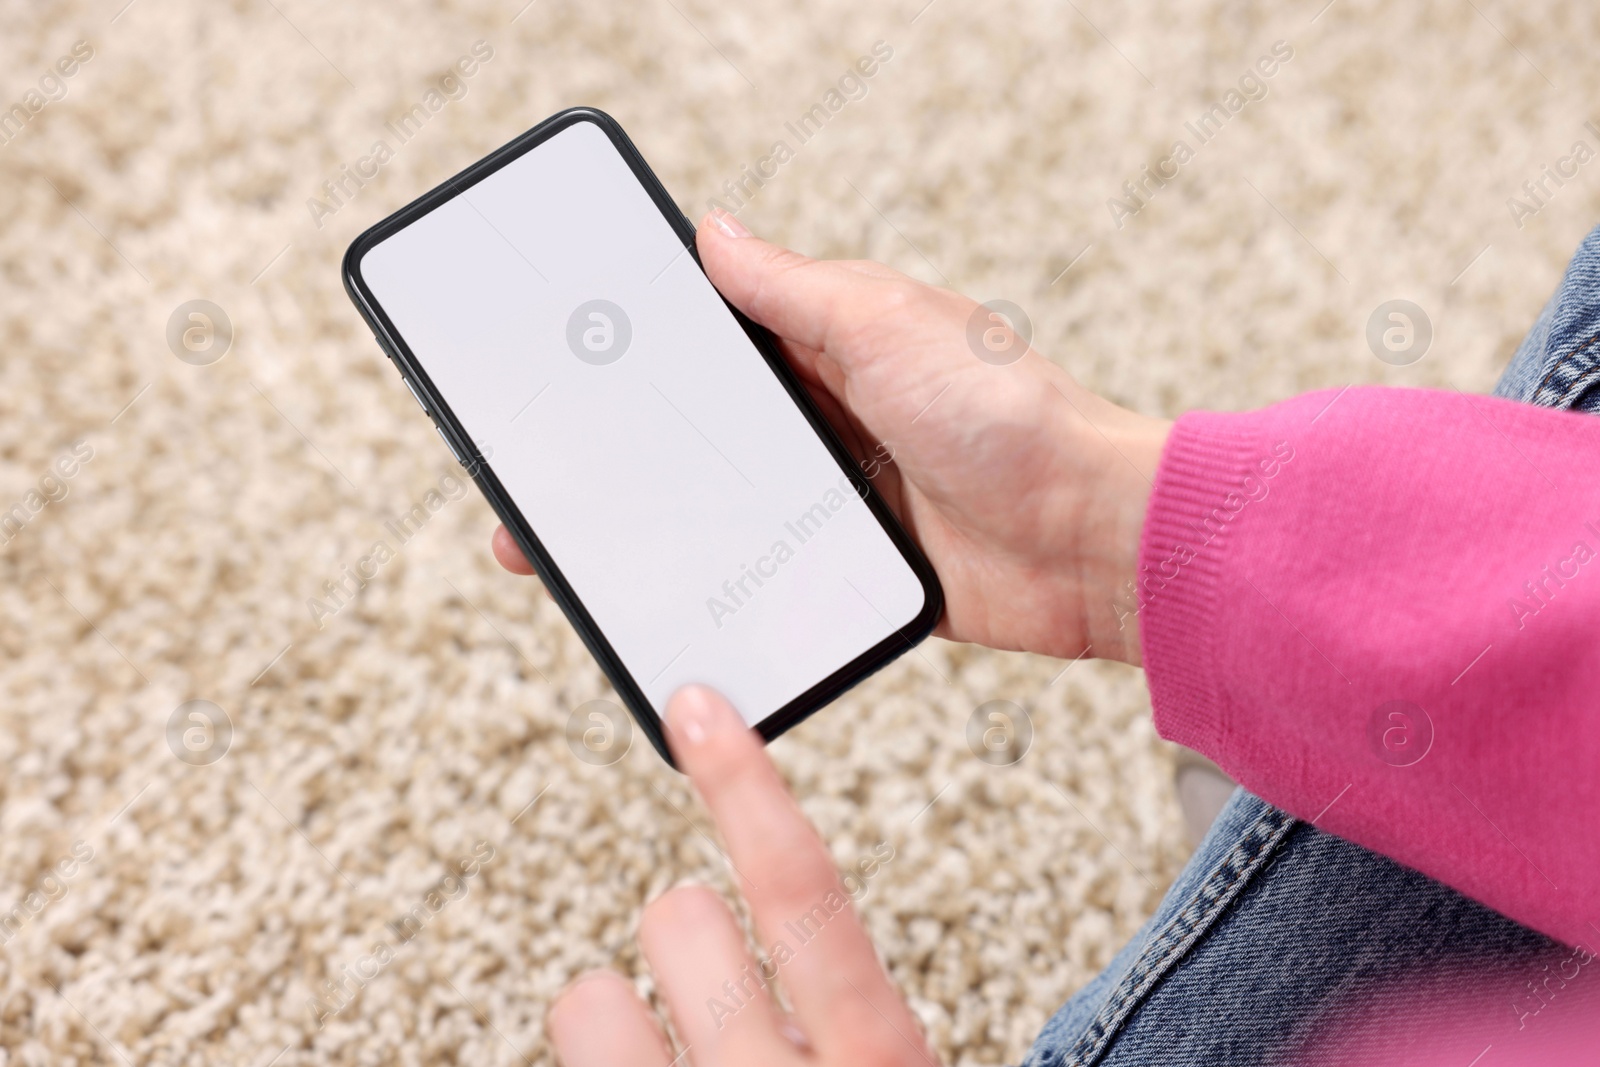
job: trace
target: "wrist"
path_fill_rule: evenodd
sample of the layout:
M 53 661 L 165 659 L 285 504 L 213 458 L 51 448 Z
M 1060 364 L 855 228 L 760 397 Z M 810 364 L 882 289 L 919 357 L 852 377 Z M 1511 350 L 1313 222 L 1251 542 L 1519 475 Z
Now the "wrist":
M 1082 561 L 1083 624 L 1091 655 L 1142 666 L 1137 579 L 1142 532 L 1151 501 L 1156 473 L 1173 424 L 1169 421 L 1151 418 L 1107 404 L 1115 414 L 1095 422 L 1102 455 L 1101 477 L 1090 485 L 1084 531 L 1079 541 Z

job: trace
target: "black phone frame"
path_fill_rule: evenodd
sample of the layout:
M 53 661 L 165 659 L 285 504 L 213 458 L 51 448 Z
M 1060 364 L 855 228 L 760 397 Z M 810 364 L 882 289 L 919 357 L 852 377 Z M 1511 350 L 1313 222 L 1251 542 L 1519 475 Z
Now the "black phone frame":
M 644 733 L 668 765 L 676 768 L 658 715 L 494 473 L 360 275 L 361 258 L 377 245 L 573 124 L 588 121 L 605 133 L 682 241 L 698 269 L 703 270 L 695 243 L 695 229 L 616 121 L 596 108 L 577 106 L 560 111 L 361 233 L 344 255 L 341 272 L 345 290 L 384 351 L 417 395 L 457 460 L 465 468 L 524 553 Z M 918 578 L 924 590 L 924 605 L 913 620 L 757 723 L 755 729 L 770 742 L 921 642 L 932 632 L 943 612 L 943 592 L 933 567 L 908 535 L 787 364 L 769 333 L 724 301 Z

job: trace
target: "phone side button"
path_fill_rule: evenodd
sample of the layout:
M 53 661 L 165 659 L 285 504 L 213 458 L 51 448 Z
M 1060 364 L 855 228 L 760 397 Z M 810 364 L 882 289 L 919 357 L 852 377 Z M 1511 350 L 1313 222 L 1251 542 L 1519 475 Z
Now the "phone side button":
M 457 462 L 463 466 L 466 465 L 464 461 L 446 433 L 441 425 L 435 424 L 436 430 Z
M 426 404 L 409 378 L 402 376 L 402 380 L 414 399 L 425 414 L 429 414 L 429 410 Z

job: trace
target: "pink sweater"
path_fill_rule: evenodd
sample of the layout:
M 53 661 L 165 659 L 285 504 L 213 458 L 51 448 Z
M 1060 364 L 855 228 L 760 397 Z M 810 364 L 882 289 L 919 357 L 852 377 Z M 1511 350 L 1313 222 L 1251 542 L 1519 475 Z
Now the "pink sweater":
M 1307 821 L 1440 880 L 1503 914 L 1569 944 L 1600 945 L 1600 419 L 1454 392 L 1354 388 L 1306 395 L 1263 410 L 1236 414 L 1195 413 L 1178 420 L 1160 466 L 1141 545 L 1141 638 L 1159 732 L 1208 755 L 1251 791 Z

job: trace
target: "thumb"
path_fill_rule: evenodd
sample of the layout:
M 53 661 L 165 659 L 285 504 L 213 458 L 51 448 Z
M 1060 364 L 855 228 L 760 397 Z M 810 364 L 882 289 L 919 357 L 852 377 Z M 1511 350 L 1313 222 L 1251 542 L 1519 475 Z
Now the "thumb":
M 839 325 L 848 323 L 878 304 L 874 294 L 888 282 L 832 262 L 815 260 L 752 236 L 749 230 L 731 213 L 718 209 L 706 215 L 697 231 L 697 247 L 706 272 L 719 293 L 747 316 L 785 339 L 818 351 L 827 349 L 830 333 Z

